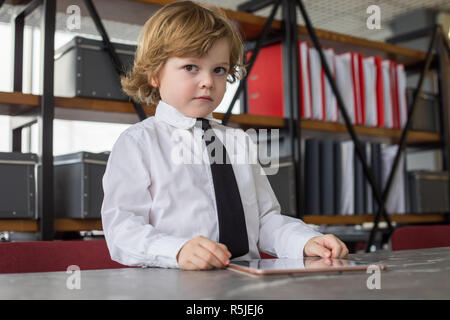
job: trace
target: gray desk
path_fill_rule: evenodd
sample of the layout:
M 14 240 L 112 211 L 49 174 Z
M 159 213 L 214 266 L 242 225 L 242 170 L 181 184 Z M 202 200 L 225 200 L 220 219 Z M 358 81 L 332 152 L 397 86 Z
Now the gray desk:
M 170 269 L 147 268 L 97 270 L 81 271 L 81 289 L 67 290 L 66 282 L 70 274 L 63 272 L 8 274 L 0 275 L 0 299 L 188 299 L 327 299 L 450 299 L 450 247 L 442 248 L 361 254 L 350 255 L 350 259 L 387 263 L 388 269 L 381 272 L 381 289 L 368 289 L 367 280 L 372 274 L 361 271 L 341 274 L 299 275 L 282 275 L 253 277 L 227 270 L 197 271 L 186 271 Z

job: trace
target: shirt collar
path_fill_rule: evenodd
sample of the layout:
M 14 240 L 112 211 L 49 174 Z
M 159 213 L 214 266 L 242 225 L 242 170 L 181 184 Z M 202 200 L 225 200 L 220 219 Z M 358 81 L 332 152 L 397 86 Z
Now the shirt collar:
M 192 128 L 195 124 L 198 119 L 190 117 L 184 115 L 174 107 L 160 100 L 158 104 L 156 109 L 155 116 L 156 120 L 165 122 L 168 124 L 181 129 L 188 129 Z M 216 119 L 212 117 L 212 112 L 203 118 L 214 121 L 221 124 L 221 120 Z

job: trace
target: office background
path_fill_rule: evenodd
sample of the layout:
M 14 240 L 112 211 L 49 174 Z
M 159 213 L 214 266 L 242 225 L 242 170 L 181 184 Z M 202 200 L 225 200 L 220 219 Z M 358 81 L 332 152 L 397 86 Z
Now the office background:
M 380 9 L 381 29 L 371 29 L 366 26 L 369 15 L 366 9 L 373 3 L 369 1 L 305 1 L 305 7 L 315 28 L 346 36 L 350 39 L 363 39 L 380 42 L 399 41 L 395 44 L 426 53 L 430 35 L 425 35 L 414 41 L 400 41 L 398 37 L 413 31 L 429 28 L 438 23 L 442 28 L 442 33 L 448 38 L 450 31 L 450 6 L 447 1 L 379 1 L 375 3 Z M 139 120 L 135 113 L 110 113 L 102 111 L 94 111 L 58 109 L 55 112 L 53 139 L 53 156 L 59 156 L 81 152 L 99 153 L 111 150 L 113 144 L 122 131 Z M 149 16 L 158 9 L 158 1 L 139 2 L 120 0 L 112 1 L 98 0 L 94 3 L 112 42 L 134 46 L 140 29 Z M 82 1 L 65 1 L 57 1 L 55 40 L 54 46 L 56 51 L 77 37 L 98 41 L 102 39 L 93 20 Z M 41 56 L 40 11 L 36 10 L 26 19 L 24 31 L 22 94 L 38 96 L 42 93 L 41 82 Z M 14 1 L 6 1 L 0 9 L 0 36 L 2 40 L 2 49 L 0 53 L 0 91 L 6 93 L 13 92 L 14 39 L 12 18 L 19 12 L 25 8 L 27 4 Z M 373 224 L 374 211 L 372 215 L 346 223 L 339 220 L 323 223 L 318 219 L 305 220 L 321 231 L 334 233 L 352 244 L 353 253 L 362 250 Z M 418 146 L 407 148 L 405 159 L 405 166 L 408 171 L 446 172 L 446 147 L 436 143 L 426 147 Z M 0 116 L 0 152 L 12 152 L 12 131 L 15 118 L 3 109 Z M 40 153 L 38 123 L 22 129 L 21 152 Z M 40 238 L 39 232 L 24 231 L 20 227 L 13 230 L 0 231 L 5 241 L 35 240 Z M 448 223 L 448 212 L 432 212 L 434 218 L 421 220 L 414 216 L 409 220 L 400 218 L 396 225 L 415 223 Z M 83 230 L 79 226 L 72 231 L 67 228 L 58 236 L 67 238 L 92 237 L 101 237 L 101 231 Z M 67 20 L 74 11 L 66 12 L 71 5 L 79 6 L 81 15 L 80 23 L 77 28 L 69 30 Z M 225 114 L 239 84 L 229 85 L 224 100 L 216 111 Z M 435 74 L 426 79 L 423 90 L 432 96 L 440 94 Z M 236 11 L 243 1 L 223 1 L 200 1 Z M 354 51 L 354 47 L 338 40 L 334 42 L 340 52 Z M 368 136 L 370 140 L 390 140 L 390 133 L 385 136 L 383 130 Z M 379 236 L 372 250 L 388 248 L 389 244 Z M 418 73 L 407 77 L 407 87 L 414 88 L 418 80 Z M 240 114 L 244 108 L 241 97 L 232 110 L 232 114 Z M 425 128 L 430 132 L 435 133 L 438 141 L 444 129 L 437 126 Z M 270 12 L 270 7 L 255 11 L 255 15 L 267 17 Z M 290 202 L 289 197 L 283 198 L 287 191 L 284 189 L 278 192 L 284 203 Z M 370 55 L 370 46 L 361 45 L 361 49 L 366 57 Z M 298 12 L 297 19 L 298 24 L 305 25 L 302 16 Z M 316 136 L 306 129 L 304 139 Z M 280 9 L 274 18 L 279 20 L 283 19 Z M 438 109 L 433 111 L 436 119 L 440 117 Z M 402 64 L 402 59 L 394 55 L 393 59 Z M 319 138 L 328 138 L 326 134 L 319 134 Z M 278 181 L 273 181 L 273 186 L 277 185 Z M 400 130 L 394 134 L 400 135 Z M 386 227 L 383 221 L 381 227 Z

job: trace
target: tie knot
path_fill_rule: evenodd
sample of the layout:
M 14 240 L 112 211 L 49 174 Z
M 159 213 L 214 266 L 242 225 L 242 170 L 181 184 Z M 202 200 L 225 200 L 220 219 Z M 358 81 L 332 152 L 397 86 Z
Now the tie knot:
M 209 120 L 202 118 L 197 118 L 197 120 L 201 121 L 202 125 L 203 132 L 204 131 L 205 131 L 209 129 L 211 129 L 211 127 L 209 121 Z

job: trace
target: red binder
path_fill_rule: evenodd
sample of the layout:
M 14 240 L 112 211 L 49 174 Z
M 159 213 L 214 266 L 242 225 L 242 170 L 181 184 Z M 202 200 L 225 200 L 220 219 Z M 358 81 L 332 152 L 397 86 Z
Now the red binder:
M 377 76 L 376 79 L 376 83 L 377 111 L 377 122 L 378 120 L 377 126 L 379 127 L 383 127 L 385 126 L 384 115 L 384 108 L 383 89 L 383 85 L 382 64 L 382 59 L 379 57 L 375 57 L 376 71 Z
M 397 74 L 397 65 L 394 61 L 390 61 L 390 67 L 389 65 L 390 70 L 391 84 L 391 93 L 392 107 L 392 111 L 393 127 L 399 129 L 400 129 L 400 122 L 399 105 L 398 86 L 397 88 L 398 83 Z
M 250 73 L 247 79 L 248 92 L 249 114 L 284 117 L 283 80 L 282 46 L 278 44 L 261 48 Z M 308 46 L 306 42 L 299 42 L 299 100 L 300 114 L 302 118 L 311 118 L 312 110 L 309 63 L 308 54 Z M 246 60 L 250 59 L 252 52 L 248 52 Z
M 362 54 L 353 52 L 351 52 L 351 64 L 354 95 L 355 120 L 355 124 L 359 125 L 363 125 L 365 123 L 364 100 L 364 76 L 362 64 Z
M 247 79 L 248 91 L 249 114 L 282 117 L 284 117 L 282 65 L 282 46 L 278 44 L 262 48 L 261 49 L 250 73 Z M 247 61 L 249 60 L 253 52 L 247 53 Z

